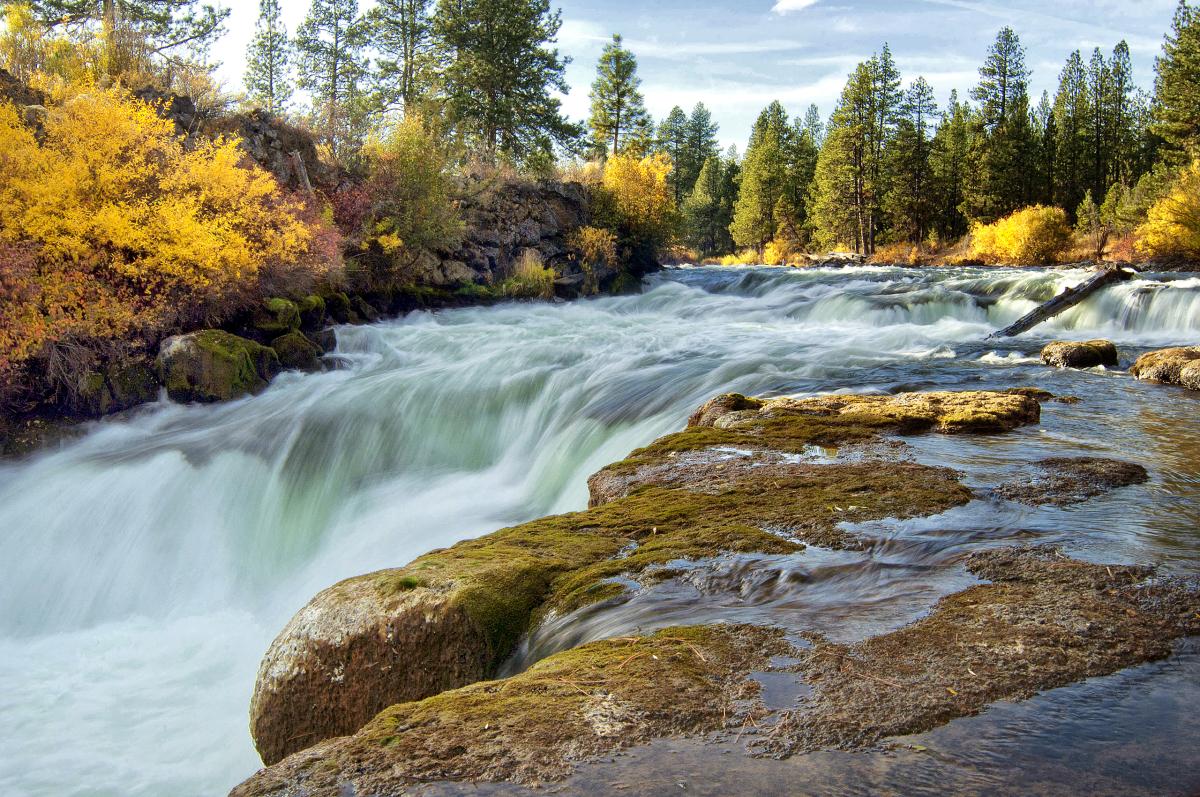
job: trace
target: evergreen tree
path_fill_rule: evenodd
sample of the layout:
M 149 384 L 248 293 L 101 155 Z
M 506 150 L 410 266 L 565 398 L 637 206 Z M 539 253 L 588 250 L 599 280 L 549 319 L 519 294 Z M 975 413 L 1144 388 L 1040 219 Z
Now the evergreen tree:
M 1108 93 L 1106 99 L 1109 140 L 1107 145 L 1109 158 L 1107 169 L 1110 181 L 1114 183 L 1133 180 L 1139 134 L 1139 124 L 1130 51 L 1126 41 L 1121 41 L 1115 48 L 1110 61 Z
M 659 126 L 657 137 L 658 149 L 668 155 L 675 166 L 668 179 L 678 207 L 687 195 L 682 165 L 687 157 L 688 147 L 688 117 L 680 106 L 675 106 Z
M 359 150 L 364 124 L 364 97 L 361 84 L 366 74 L 366 63 L 363 51 L 365 41 L 363 21 L 359 16 L 357 0 L 313 0 L 307 17 L 297 32 L 296 47 L 300 62 L 300 86 L 311 93 L 316 127 L 336 158 L 344 158 Z
M 378 54 L 374 78 L 379 103 L 386 109 L 398 107 L 406 112 L 426 99 L 432 91 L 437 66 L 434 48 L 431 12 L 432 0 L 380 0 L 366 15 L 366 24 L 371 43 Z
M 1092 113 L 1088 77 L 1079 51 L 1075 51 L 1069 58 L 1062 72 L 1054 106 L 1054 118 L 1057 135 L 1057 171 L 1054 198 L 1065 207 L 1074 208 L 1080 204 L 1092 173 L 1090 166 L 1092 150 L 1090 139 Z
M 1034 132 L 1037 143 L 1038 162 L 1036 178 L 1035 203 L 1049 205 L 1054 205 L 1055 184 L 1057 165 L 1057 128 L 1054 112 L 1054 107 L 1048 92 L 1044 91 L 1034 115 Z
M 904 98 L 897 133 L 890 150 L 889 166 L 892 179 L 887 199 L 887 206 L 894 238 L 918 244 L 924 241 L 934 222 L 935 199 L 930 160 L 930 148 L 933 128 L 938 110 L 932 87 L 922 76 L 912 84 Z
M 971 129 L 974 125 L 973 116 L 970 106 L 959 101 L 957 91 L 952 91 L 950 101 L 938 127 L 931 146 L 930 163 L 932 176 L 937 187 L 935 206 L 936 229 L 942 239 L 959 238 L 967 232 L 967 220 L 961 210 L 965 200 L 966 175 L 969 163 Z
M 260 12 L 255 36 L 248 48 L 245 81 L 249 99 L 270 113 L 277 114 L 285 110 L 292 96 L 291 71 L 292 46 L 282 20 L 279 0 L 260 0 Z
M 195 0 L 28 0 L 30 8 L 44 25 L 51 28 L 59 26 L 86 26 L 100 29 L 105 47 L 108 74 L 117 75 L 125 68 L 134 66 L 154 56 L 167 56 L 184 48 L 202 52 L 224 32 L 223 24 L 231 11 L 220 6 Z
M 434 18 L 434 35 L 449 61 L 441 75 L 448 117 L 462 137 L 491 157 L 503 153 L 522 158 L 550 152 L 555 144 L 574 148 L 583 132 L 562 115 L 561 102 L 552 93 L 566 93 L 565 68 L 567 62 L 552 45 L 561 27 L 561 13 L 551 12 L 548 0 L 459 0 L 438 3 Z
M 818 150 L 823 146 L 825 137 L 825 126 L 819 109 L 816 104 L 811 104 L 806 111 L 804 119 L 804 129 L 809 132 L 812 142 Z
M 785 179 L 787 168 L 786 152 L 789 123 L 787 113 L 778 102 L 774 102 L 761 113 L 756 122 L 741 170 L 739 192 L 730 229 L 731 236 L 738 246 L 753 248 L 760 253 L 774 237 L 777 230 L 776 207 L 786 187 Z
M 723 253 L 732 249 L 733 242 L 728 229 L 732 221 L 732 199 L 726 188 L 726 167 L 716 155 L 707 159 L 702 167 L 694 188 L 682 206 L 686 233 L 685 241 L 705 256 Z
M 1093 52 L 1088 69 L 1088 106 L 1090 111 L 1088 137 L 1090 145 L 1090 193 L 1104 197 L 1108 188 L 1108 172 L 1111 161 L 1111 137 L 1112 109 L 1110 105 L 1112 98 L 1112 77 L 1110 69 L 1098 46 Z
M 1175 161 L 1182 161 L 1200 145 L 1200 11 L 1184 0 L 1180 0 L 1173 19 L 1171 32 L 1166 36 L 1162 55 L 1156 60 L 1156 78 L 1153 116 L 1154 120 L 1153 131 L 1166 142 L 1168 152 Z
M 964 198 L 963 212 L 971 219 L 990 222 L 1007 215 L 1028 203 L 1035 191 L 1032 177 L 1034 142 L 1028 93 L 1029 73 L 1025 65 L 1025 53 L 1018 36 L 1011 28 L 1005 27 L 999 32 L 980 71 L 980 82 L 972 91 L 972 97 L 980 104 L 971 136 L 970 163 Z
M 589 123 L 593 134 L 595 150 L 603 157 L 623 152 L 621 144 L 623 137 L 630 138 L 637 129 L 645 129 L 648 115 L 639 89 L 641 81 L 637 73 L 637 61 L 632 52 L 623 47 L 621 35 L 615 33 L 611 42 L 605 46 L 598 63 L 597 74 L 591 90 L 591 115 Z
M 713 121 L 711 111 L 700 101 L 694 107 L 686 123 L 686 144 L 684 156 L 677 167 L 681 173 L 680 180 L 686 193 L 690 193 L 699 177 L 700 172 L 707 160 L 719 154 L 718 139 L 719 125 Z

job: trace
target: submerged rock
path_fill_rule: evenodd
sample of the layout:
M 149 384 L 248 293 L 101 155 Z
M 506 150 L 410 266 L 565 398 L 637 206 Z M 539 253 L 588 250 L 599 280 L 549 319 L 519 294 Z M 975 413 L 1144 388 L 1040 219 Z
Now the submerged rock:
M 166 388 L 169 396 L 173 401 L 206 403 L 228 400 L 261 391 L 279 371 L 279 360 L 274 350 L 250 340 L 219 330 L 205 330 L 166 339 L 161 345 L 156 364 L 159 379 Z
M 1108 340 L 1093 340 L 1085 342 L 1074 342 L 1060 341 L 1052 343 L 1043 348 L 1041 355 L 1043 362 L 1048 365 L 1061 368 L 1089 368 L 1099 366 L 1116 367 L 1119 362 L 1116 346 Z
M 579 763 L 659 738 L 743 728 L 772 714 L 751 674 L 771 668 L 772 657 L 784 655 L 797 663 L 787 666 L 813 690 L 796 709 L 781 712 L 759 751 L 780 756 L 813 749 L 865 749 L 892 735 L 920 732 L 973 713 L 998 700 L 1027 698 L 1037 692 L 1169 655 L 1173 639 L 1200 631 L 1200 597 L 1194 584 L 1149 580 L 1150 568 L 1098 565 L 1071 560 L 1051 548 L 995 550 L 970 556 L 967 569 L 990 581 L 941 600 L 927 616 L 905 628 L 849 646 L 812 636 L 807 647 L 794 649 L 777 629 L 728 625 L 668 629 L 653 635 L 600 641 L 554 655 L 506 681 L 480 683 L 386 709 L 354 735 L 326 741 L 262 771 L 234 790 L 233 797 L 340 797 L 345 794 L 401 794 L 419 783 L 435 781 L 502 781 L 539 783 L 564 777 Z
M 1179 347 L 1150 352 L 1141 356 L 1130 369 L 1130 373 L 1139 379 L 1181 386 L 1193 390 L 1200 390 L 1200 347 Z
M 1082 502 L 1121 487 L 1145 483 L 1149 477 L 1145 468 L 1137 464 L 1112 459 L 1088 458 L 1050 458 L 1036 463 L 1034 472 L 1023 478 L 1008 482 L 997 488 L 996 494 L 1003 498 L 1035 506 L 1043 505 L 1064 506 Z

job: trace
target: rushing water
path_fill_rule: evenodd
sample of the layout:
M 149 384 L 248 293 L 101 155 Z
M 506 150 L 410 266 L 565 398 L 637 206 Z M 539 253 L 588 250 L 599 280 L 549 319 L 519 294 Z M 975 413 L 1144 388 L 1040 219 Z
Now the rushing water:
M 285 374 L 259 397 L 219 406 L 183 407 L 164 402 L 94 426 L 83 439 L 23 461 L 0 464 L 0 790 L 18 795 L 202 795 L 222 793 L 257 767 L 245 716 L 258 660 L 287 618 L 317 591 L 343 577 L 405 563 L 425 551 L 534 517 L 584 507 L 588 474 L 681 423 L 703 400 L 728 389 L 753 394 L 1035 385 L 1085 398 L 1079 406 L 1048 405 L 1043 426 L 976 442 L 915 437 L 918 456 L 959 466 L 982 492 L 1020 461 L 1048 452 L 1105 452 L 1143 462 L 1153 473 L 1152 483 L 1072 509 L 1037 510 L 984 499 L 940 518 L 865 527 L 877 543 L 864 555 L 811 551 L 807 558 L 737 559 L 706 566 L 664 592 L 648 590 L 599 617 L 577 617 L 546 650 L 619 629 L 710 618 L 759 619 L 800 611 L 812 626 L 850 639 L 909 621 L 938 595 L 970 582 L 952 563 L 962 548 L 1014 539 L 1061 540 L 1082 556 L 1156 563 L 1181 572 L 1200 572 L 1200 438 L 1194 393 L 1136 383 L 1121 372 L 1056 372 L 1036 365 L 1036 352 L 1048 337 L 1106 336 L 1119 342 L 1126 360 L 1149 347 L 1200 340 L 1200 277 L 1164 276 L 1115 286 L 1027 337 L 986 343 L 985 336 L 1086 275 L 1080 272 L 969 270 L 861 270 L 687 269 L 656 276 L 640 296 L 456 310 L 338 331 L 337 369 L 314 375 Z

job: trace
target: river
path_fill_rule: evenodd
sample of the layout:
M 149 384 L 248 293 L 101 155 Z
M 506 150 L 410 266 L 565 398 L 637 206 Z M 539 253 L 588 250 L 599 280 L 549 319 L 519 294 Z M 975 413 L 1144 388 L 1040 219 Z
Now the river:
M 1050 452 L 1106 453 L 1146 464 L 1152 482 L 1072 509 L 1040 510 L 983 500 L 939 518 L 866 528 L 880 543 L 863 556 L 815 554 L 793 593 L 752 598 L 762 562 L 703 576 L 746 581 L 751 598 L 735 607 L 712 604 L 690 613 L 678 596 L 653 595 L 602 618 L 579 618 L 548 649 L 661 619 L 759 618 L 804 605 L 814 627 L 851 639 L 904 623 L 963 580 L 952 558 L 967 547 L 1015 538 L 1062 542 L 1085 558 L 1139 561 L 1183 573 L 1200 573 L 1200 430 L 1195 393 L 1137 383 L 1121 371 L 1051 371 L 1035 359 L 1040 346 L 1052 338 L 1109 337 L 1127 360 L 1151 347 L 1200 343 L 1200 277 L 1162 274 L 1113 287 L 1033 333 L 1011 341 L 987 342 L 986 336 L 1087 275 L 1082 271 L 708 268 L 669 270 L 648 280 L 643 294 L 556 304 L 514 303 L 409 316 L 368 326 L 339 328 L 333 370 L 314 375 L 284 374 L 258 397 L 216 406 L 153 405 L 91 426 L 82 438 L 25 460 L 0 464 L 0 792 L 21 795 L 206 795 L 223 793 L 260 766 L 247 732 L 247 708 L 259 659 L 286 620 L 317 591 L 342 578 L 406 562 L 426 551 L 539 516 L 586 507 L 586 476 L 683 423 L 694 407 L 721 391 L 766 394 L 1036 386 L 1085 399 L 1078 405 L 1048 405 L 1046 423 L 1010 437 L 968 442 L 915 438 L 918 455 L 960 467 L 981 490 L 1017 461 Z

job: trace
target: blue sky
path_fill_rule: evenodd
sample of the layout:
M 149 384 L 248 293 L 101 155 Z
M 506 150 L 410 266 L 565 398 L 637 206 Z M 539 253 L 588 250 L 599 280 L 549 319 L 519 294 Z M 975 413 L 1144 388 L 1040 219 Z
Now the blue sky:
M 999 27 L 1014 26 L 1027 48 L 1035 93 L 1054 89 L 1060 69 L 1071 50 L 1101 47 L 1107 54 L 1121 38 L 1130 44 L 1138 83 L 1151 88 L 1154 63 L 1177 0 L 737 0 L 703 3 L 674 0 L 560 0 L 564 23 L 558 47 L 573 59 L 567 74 L 572 90 L 564 104 L 571 117 L 587 116 L 588 92 L 601 47 L 617 31 L 638 57 L 648 108 L 659 119 L 677 104 L 689 110 L 698 100 L 707 103 L 720 125 L 722 142 L 742 146 L 757 112 L 778 98 L 793 114 L 802 113 L 809 103 L 817 103 L 827 117 L 852 67 L 888 42 L 907 81 L 923 74 L 933 85 L 942 104 L 953 88 L 965 94 L 976 81 L 977 69 Z M 234 2 L 229 34 L 213 48 L 213 57 L 223 62 L 221 74 L 231 89 L 239 89 L 245 48 L 252 34 L 257 12 L 257 1 Z M 305 16 L 309 0 L 281 0 L 291 32 Z

